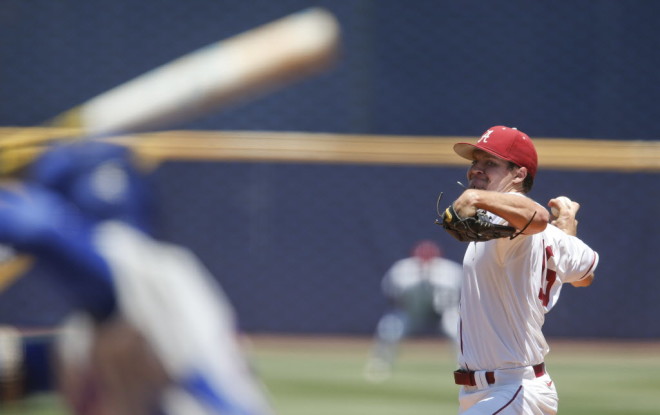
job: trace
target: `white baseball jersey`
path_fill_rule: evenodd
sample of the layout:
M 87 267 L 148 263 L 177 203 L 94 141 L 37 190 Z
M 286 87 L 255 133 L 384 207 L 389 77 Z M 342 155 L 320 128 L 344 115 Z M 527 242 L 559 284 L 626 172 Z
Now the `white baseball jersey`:
M 445 258 L 437 257 L 425 262 L 416 257 L 410 257 L 395 262 L 383 278 L 382 287 L 385 294 L 392 298 L 396 298 L 410 308 L 422 307 L 436 310 L 441 314 L 446 308 L 457 307 L 462 274 L 462 269 L 460 264 Z
M 121 313 L 147 340 L 174 383 L 164 394 L 162 403 L 166 413 L 176 415 L 204 415 L 228 414 L 272 415 L 273 411 L 260 383 L 253 373 L 243 352 L 236 326 L 234 310 L 221 287 L 197 257 L 186 248 L 155 240 L 120 222 L 108 221 L 99 225 L 95 242 L 113 271 Z
M 459 365 L 468 370 L 490 370 L 534 365 L 542 362 L 549 349 L 542 331 L 545 315 L 557 303 L 562 284 L 579 280 L 591 275 L 597 266 L 599 258 L 597 253 L 576 237 L 568 235 L 553 225 L 548 225 L 545 231 L 532 235 L 521 235 L 514 239 L 502 238 L 484 242 L 470 242 L 464 257 L 464 276 L 461 291 L 459 334 Z M 493 223 L 506 223 L 502 218 L 494 216 Z

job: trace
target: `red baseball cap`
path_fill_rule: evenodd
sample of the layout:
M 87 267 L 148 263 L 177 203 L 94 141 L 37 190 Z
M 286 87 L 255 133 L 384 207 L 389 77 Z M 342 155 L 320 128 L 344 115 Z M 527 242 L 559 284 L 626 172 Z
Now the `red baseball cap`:
M 413 256 L 419 258 L 424 262 L 428 261 L 436 257 L 442 257 L 442 250 L 438 244 L 433 241 L 429 240 L 422 240 L 417 242 L 413 248 L 412 253 Z
M 473 161 L 473 153 L 475 149 L 479 149 L 502 159 L 512 162 L 521 167 L 526 167 L 529 174 L 533 178 L 537 172 L 538 162 L 537 152 L 532 141 L 527 134 L 517 129 L 504 126 L 493 126 L 484 132 L 476 144 L 464 143 L 458 143 L 453 146 L 454 151 L 460 156 Z

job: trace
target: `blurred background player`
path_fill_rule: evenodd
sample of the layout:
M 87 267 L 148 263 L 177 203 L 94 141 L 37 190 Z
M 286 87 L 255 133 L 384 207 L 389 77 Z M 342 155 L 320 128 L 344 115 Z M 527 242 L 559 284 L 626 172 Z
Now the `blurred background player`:
M 56 360 L 25 353 L 15 330 L 2 329 L 0 353 L 0 384 L 9 399 L 31 393 L 30 385 L 44 385 L 53 380 L 73 414 L 154 415 L 267 415 L 273 412 L 241 349 L 233 310 L 217 281 L 191 251 L 183 247 L 157 240 L 150 232 L 153 206 L 148 184 L 127 148 L 106 143 L 87 141 L 54 146 L 33 163 L 24 179 L 9 181 L 0 187 L 0 241 L 19 255 L 30 255 L 62 289 L 51 295 L 66 295 L 71 303 L 71 314 L 54 327 L 42 355 L 56 352 Z M 37 313 L 49 311 L 31 308 L 25 312 Z
M 411 256 L 397 261 L 388 270 L 382 280 L 381 287 L 392 307 L 379 319 L 375 333 L 373 346 L 364 373 L 366 379 L 372 381 L 383 381 L 389 377 L 397 356 L 399 345 L 404 338 L 413 334 L 417 334 L 430 327 L 437 329 L 455 344 L 458 330 L 458 309 L 462 269 L 461 265 L 444 257 L 440 246 L 431 240 L 421 240 L 413 246 Z

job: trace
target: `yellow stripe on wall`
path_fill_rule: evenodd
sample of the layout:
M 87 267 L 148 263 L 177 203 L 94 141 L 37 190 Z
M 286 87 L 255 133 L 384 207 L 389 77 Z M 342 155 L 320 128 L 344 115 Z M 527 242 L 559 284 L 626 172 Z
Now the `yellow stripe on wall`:
M 113 137 L 110 141 L 130 146 L 141 156 L 154 163 L 170 160 L 324 163 L 437 166 L 467 166 L 466 161 L 455 154 L 452 148 L 453 144 L 460 141 L 474 141 L 474 137 L 406 136 L 336 134 L 293 132 L 227 131 L 165 131 Z M 660 172 L 660 141 L 547 138 L 534 138 L 541 168 L 568 170 L 639 172 Z M 19 129 L 15 128 L 0 128 L 0 151 L 4 151 L 9 158 L 16 143 L 15 137 L 19 130 L 28 130 L 29 143 L 34 146 L 41 140 L 45 142 L 57 137 L 71 137 L 71 130 L 44 128 Z

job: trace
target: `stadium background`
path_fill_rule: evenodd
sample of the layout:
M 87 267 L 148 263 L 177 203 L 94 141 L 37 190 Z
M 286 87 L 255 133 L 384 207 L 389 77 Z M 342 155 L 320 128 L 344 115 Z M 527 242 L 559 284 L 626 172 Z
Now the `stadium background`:
M 380 135 L 474 137 L 493 124 L 515 125 L 533 137 L 594 139 L 593 157 L 598 157 L 597 139 L 657 143 L 659 135 L 660 32 L 655 22 L 660 3 L 648 1 L 537 2 L 427 1 L 237 1 L 74 1 L 4 0 L 0 5 L 0 126 L 32 126 L 127 80 L 190 51 L 312 5 L 325 6 L 339 18 L 344 36 L 341 60 L 333 70 L 263 98 L 176 127 L 185 141 L 185 130 L 228 131 L 264 131 Z M 465 168 L 456 166 L 244 161 L 178 160 L 174 157 L 157 167 L 152 178 L 160 200 L 159 235 L 192 248 L 221 281 L 236 308 L 242 329 L 254 333 L 370 334 L 386 304 L 379 290 L 380 278 L 392 262 L 406 255 L 413 242 L 426 237 L 440 241 L 448 257 L 460 262 L 464 248 L 434 225 L 436 195 L 443 190 L 448 199 L 461 192 L 455 181 L 464 179 Z M 543 202 L 561 193 L 581 202 L 580 236 L 602 254 L 596 283 L 586 291 L 566 287 L 560 306 L 549 315 L 545 331 L 550 336 L 612 338 L 660 338 L 660 297 L 657 166 L 649 171 L 583 167 L 578 164 L 570 168 L 540 170 L 532 197 Z M 67 304 L 47 277 L 35 270 L 0 296 L 0 321 L 27 326 L 55 323 L 67 310 Z M 29 309 L 48 309 L 49 319 L 31 319 Z

